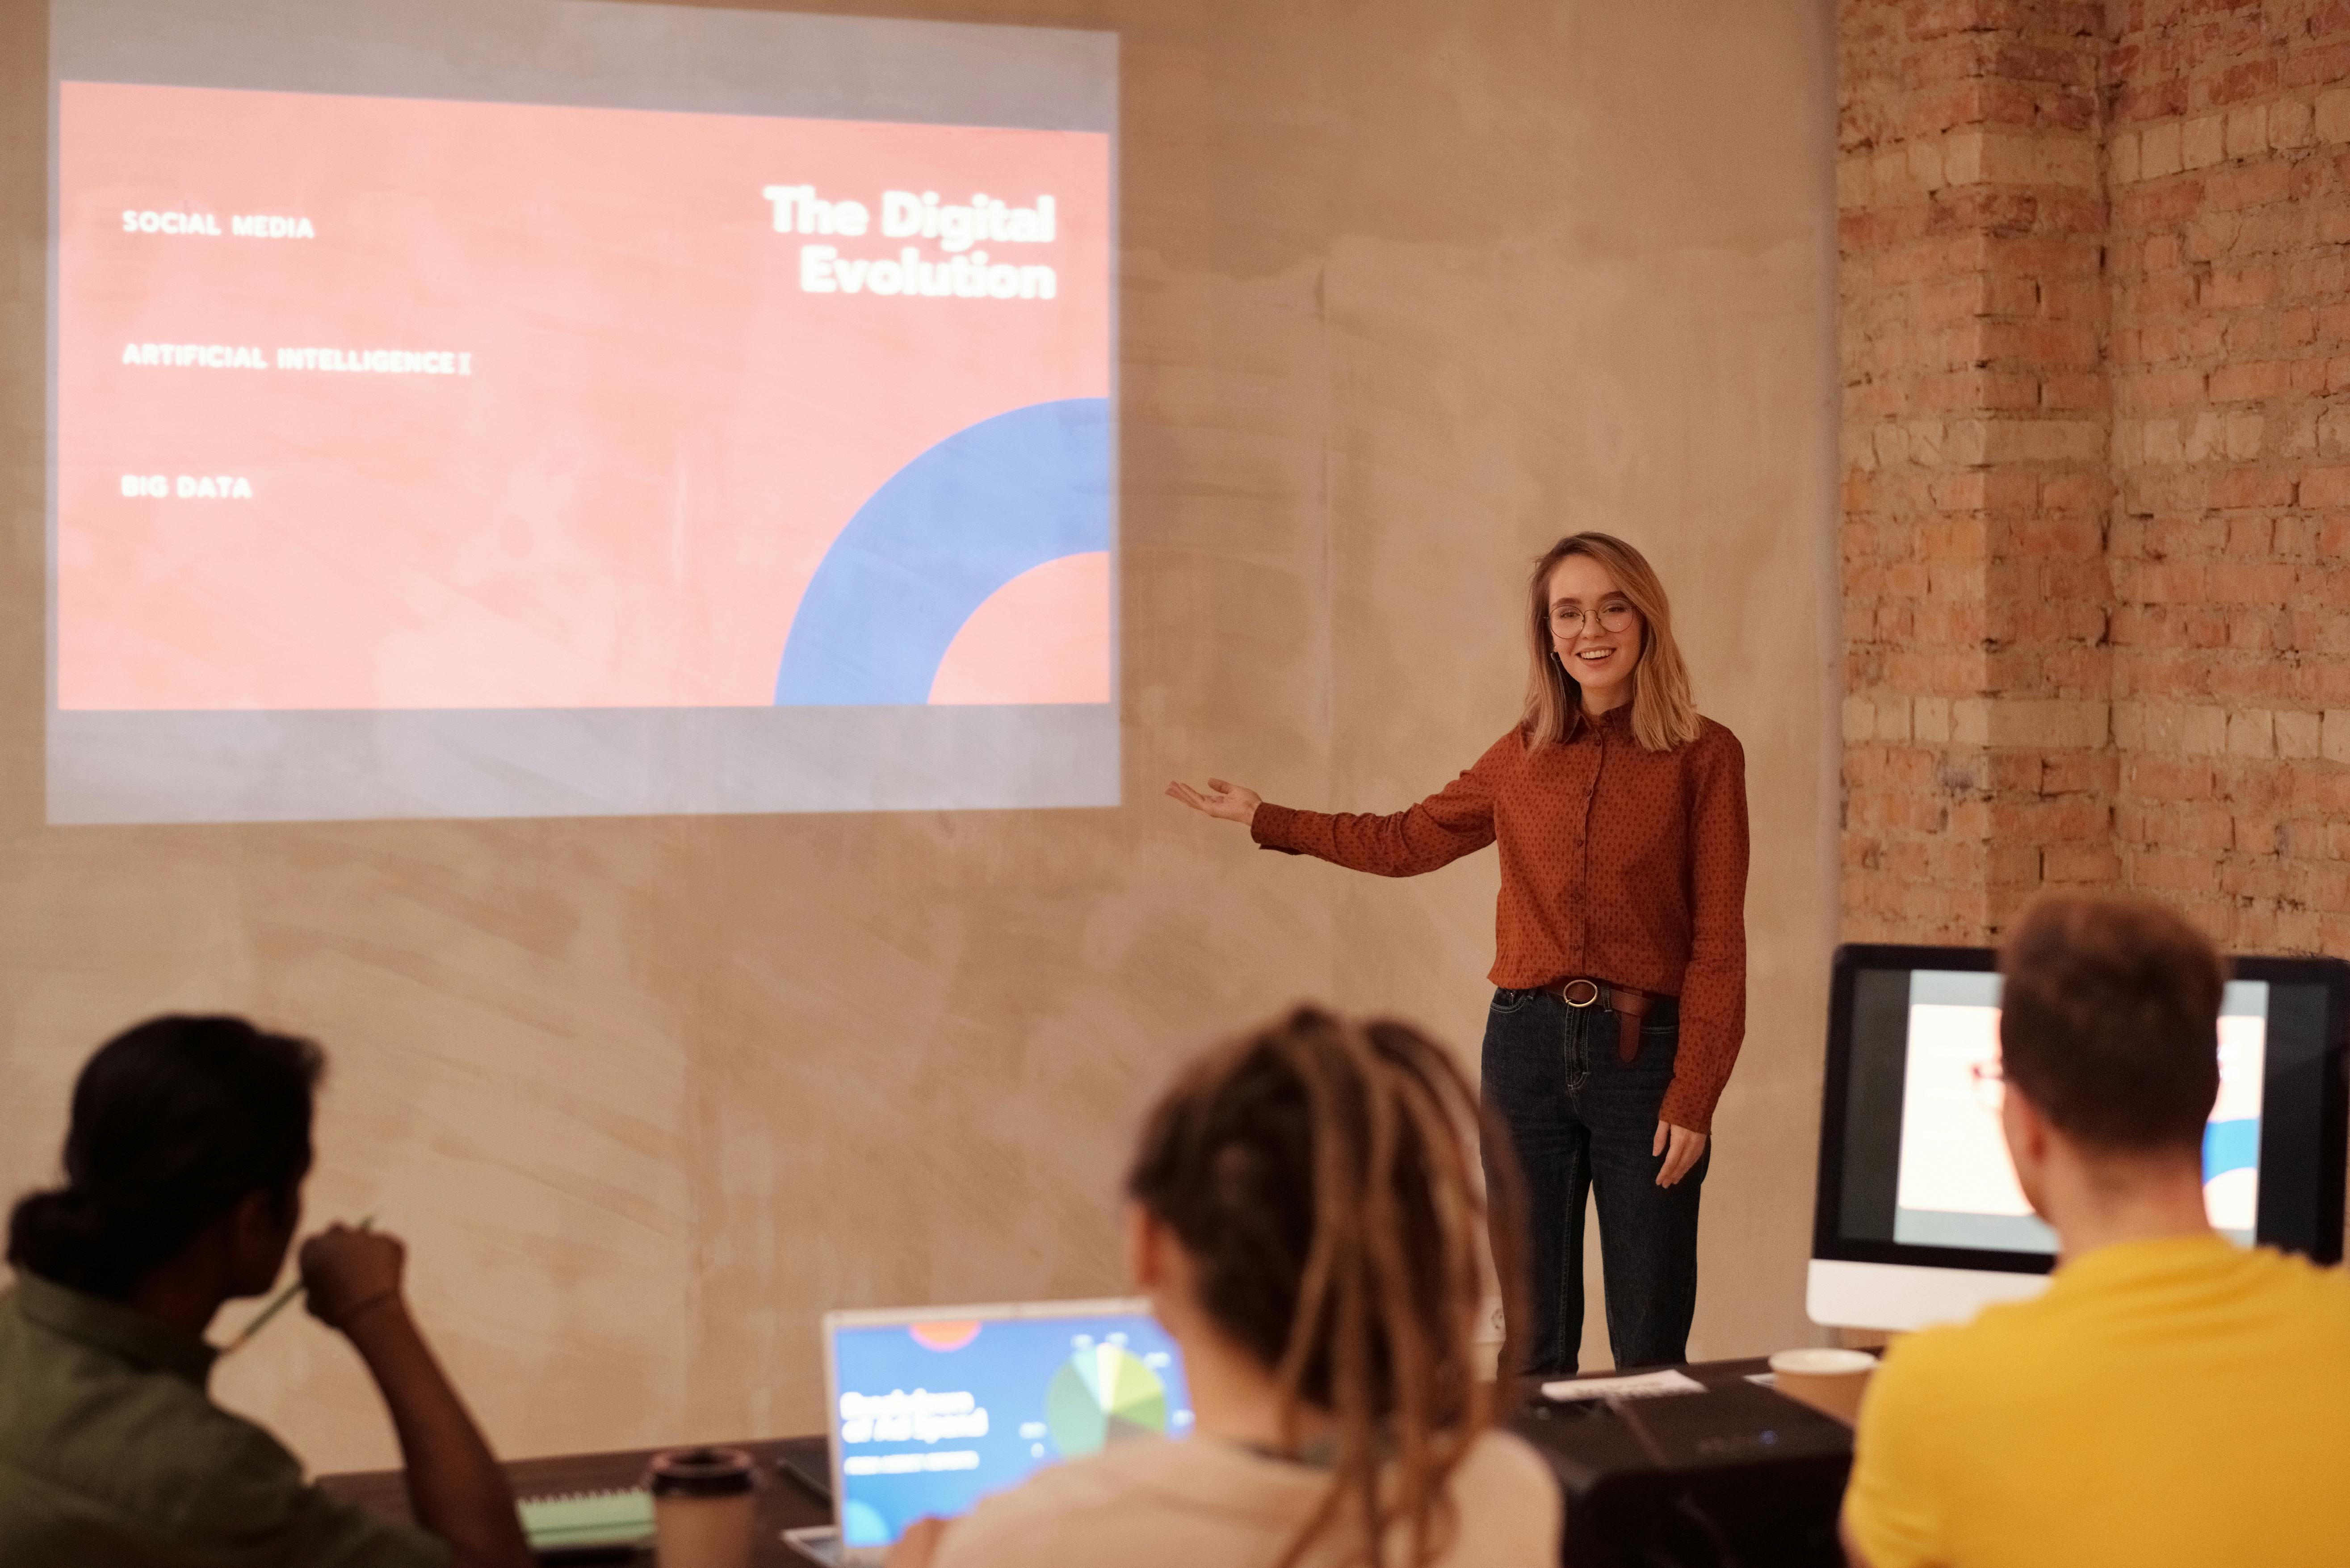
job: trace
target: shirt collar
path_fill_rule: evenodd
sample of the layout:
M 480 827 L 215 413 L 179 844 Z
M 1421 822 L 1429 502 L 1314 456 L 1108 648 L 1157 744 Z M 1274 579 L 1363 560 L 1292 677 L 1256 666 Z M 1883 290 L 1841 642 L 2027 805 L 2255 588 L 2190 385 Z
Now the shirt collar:
M 140 1366 L 168 1373 L 203 1389 L 218 1353 L 213 1346 L 132 1307 L 66 1288 L 19 1269 L 14 1293 L 18 1312 L 28 1320 L 72 1340 L 115 1355 Z
M 2109 1243 L 2062 1262 L 2054 1272 L 2052 1282 L 2065 1282 L 2075 1286 L 2168 1270 L 2222 1267 L 2250 1256 L 2250 1251 L 2215 1232 Z
M 1627 729 L 1630 722 L 1632 704 L 1627 701 L 1596 716 L 1578 710 L 1583 729 L 1592 732 L 1604 729 L 1621 731 Z

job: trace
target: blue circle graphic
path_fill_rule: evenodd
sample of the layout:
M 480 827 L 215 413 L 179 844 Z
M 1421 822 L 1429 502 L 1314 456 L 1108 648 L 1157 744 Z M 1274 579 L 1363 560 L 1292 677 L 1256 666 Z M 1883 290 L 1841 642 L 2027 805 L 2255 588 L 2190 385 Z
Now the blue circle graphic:
M 860 507 L 821 561 L 792 624 L 778 669 L 775 705 L 924 705 L 943 656 L 964 622 L 986 599 L 1016 576 L 1052 559 L 1110 548 L 1111 422 L 1107 399 L 1065 400 L 1032 405 L 984 420 L 937 443 L 899 471 Z

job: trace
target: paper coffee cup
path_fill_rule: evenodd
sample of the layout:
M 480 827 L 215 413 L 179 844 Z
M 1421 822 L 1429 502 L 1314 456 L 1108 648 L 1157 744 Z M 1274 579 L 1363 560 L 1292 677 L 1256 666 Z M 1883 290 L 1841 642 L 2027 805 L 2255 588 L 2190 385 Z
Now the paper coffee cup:
M 1808 1348 L 1783 1351 L 1768 1358 L 1775 1390 L 1851 1426 L 1856 1423 L 1868 1379 L 1877 1365 L 1875 1357 L 1862 1351 L 1833 1348 Z
M 657 1557 L 660 1568 L 746 1568 L 752 1532 L 755 1464 L 743 1449 L 699 1448 L 664 1451 L 652 1459 L 646 1477 L 655 1512 Z

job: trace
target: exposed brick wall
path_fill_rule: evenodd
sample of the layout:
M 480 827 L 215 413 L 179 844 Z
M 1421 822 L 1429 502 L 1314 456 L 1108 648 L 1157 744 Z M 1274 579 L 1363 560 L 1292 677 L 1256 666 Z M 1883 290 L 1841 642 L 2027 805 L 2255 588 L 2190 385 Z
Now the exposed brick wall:
M 1847 937 L 1980 941 L 2047 880 L 2106 880 L 2115 874 L 2104 527 L 2108 495 L 2101 83 L 2106 49 L 2101 6 L 2088 4 L 1843 4 L 1839 185 L 1845 485 L 1842 532 L 1846 675 L 1843 895 Z
M 2064 883 L 2138 886 L 2180 903 L 2236 949 L 2350 951 L 2350 0 L 1908 3 L 1843 0 L 1840 177 L 1846 664 L 1844 912 L 1849 938 L 1984 940 L 2040 887 Z
M 2111 535 L 2117 848 L 2126 881 L 2185 904 L 2227 944 L 2241 950 L 2350 951 L 2350 4 L 2302 0 L 2197 7 L 2142 1 L 2113 8 L 2108 155 L 2116 504 Z

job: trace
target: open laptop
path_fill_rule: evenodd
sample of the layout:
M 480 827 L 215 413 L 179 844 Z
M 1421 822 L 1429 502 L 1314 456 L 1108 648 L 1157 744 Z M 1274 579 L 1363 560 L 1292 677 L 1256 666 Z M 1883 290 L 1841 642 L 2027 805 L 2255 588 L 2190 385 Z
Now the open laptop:
M 923 1517 L 959 1518 L 984 1497 L 1016 1485 L 1039 1468 L 1130 1439 L 1188 1436 L 1193 1417 L 1177 1345 L 1138 1298 L 829 1313 L 824 1319 L 833 1527 L 786 1532 L 785 1541 L 805 1556 L 827 1564 L 879 1563 L 907 1527 Z

